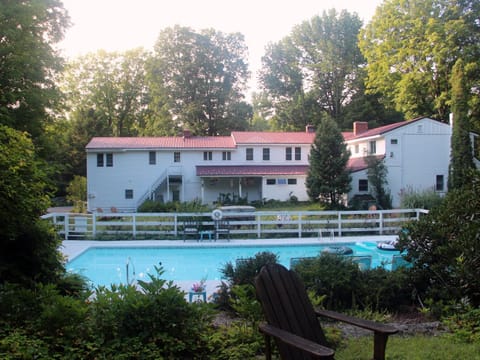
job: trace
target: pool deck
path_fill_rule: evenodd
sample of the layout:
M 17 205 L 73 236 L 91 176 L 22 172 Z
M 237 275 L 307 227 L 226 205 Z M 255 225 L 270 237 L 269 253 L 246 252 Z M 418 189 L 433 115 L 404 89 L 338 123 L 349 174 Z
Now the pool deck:
M 234 240 L 204 241 L 200 241 L 190 240 L 186 241 L 178 240 L 144 240 L 128 241 L 124 240 L 118 241 L 107 241 L 73 240 L 63 241 L 60 250 L 67 261 L 72 260 L 91 247 L 100 247 L 104 248 L 109 247 L 201 247 L 226 247 L 266 245 L 291 245 L 314 244 L 325 245 L 337 243 L 372 242 L 386 241 L 397 239 L 396 235 L 378 235 L 374 236 L 357 236 L 347 237 L 325 238 L 321 239 L 315 238 L 253 239 Z M 206 292 L 208 302 L 215 291 L 216 292 L 221 282 L 217 280 L 206 280 Z M 175 285 L 185 292 L 185 297 L 188 301 L 188 294 L 192 285 L 192 281 L 176 281 Z
M 348 237 L 324 238 L 320 240 L 317 238 L 299 238 L 265 239 L 222 240 L 214 241 L 203 241 L 189 240 L 185 241 L 179 240 L 124 240 L 116 241 L 74 240 L 63 241 L 59 250 L 65 257 L 67 261 L 72 260 L 91 247 L 152 247 L 216 247 L 220 246 L 225 247 L 231 246 L 234 247 L 238 246 L 289 245 L 316 244 L 325 245 L 337 243 L 370 242 L 375 242 L 393 240 L 398 239 L 397 235 L 373 235 L 368 236 L 354 236 Z

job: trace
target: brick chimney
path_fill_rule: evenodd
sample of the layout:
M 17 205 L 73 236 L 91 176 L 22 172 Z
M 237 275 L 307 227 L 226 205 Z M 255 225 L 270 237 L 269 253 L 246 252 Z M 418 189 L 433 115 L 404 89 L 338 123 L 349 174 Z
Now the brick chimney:
M 355 121 L 353 124 L 353 132 L 355 136 L 365 132 L 368 131 L 368 122 Z
M 312 125 L 306 125 L 306 133 L 315 133 L 316 131 L 314 126 Z
M 184 129 L 183 132 L 183 138 L 191 138 L 192 136 L 191 131 L 188 129 Z

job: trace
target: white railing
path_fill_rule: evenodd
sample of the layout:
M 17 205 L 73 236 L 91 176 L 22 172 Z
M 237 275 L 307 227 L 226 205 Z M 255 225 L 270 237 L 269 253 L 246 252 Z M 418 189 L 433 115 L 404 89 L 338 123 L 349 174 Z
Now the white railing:
M 299 211 L 283 212 L 281 218 L 276 211 L 258 211 L 250 214 L 242 213 L 229 213 L 230 233 L 232 238 L 247 239 L 251 238 L 316 237 L 320 240 L 327 238 L 333 239 L 342 236 L 347 236 L 377 234 L 381 235 L 396 234 L 406 222 L 417 220 L 429 211 L 421 209 L 398 209 L 394 210 L 362 211 Z M 204 213 L 100 213 L 90 214 L 56 213 L 48 214 L 42 217 L 52 221 L 61 237 L 66 240 L 92 239 L 113 239 L 117 240 L 146 239 L 176 239 L 181 238 L 184 219 L 195 219 L 199 221 L 204 230 L 213 229 L 214 223 L 209 212 Z

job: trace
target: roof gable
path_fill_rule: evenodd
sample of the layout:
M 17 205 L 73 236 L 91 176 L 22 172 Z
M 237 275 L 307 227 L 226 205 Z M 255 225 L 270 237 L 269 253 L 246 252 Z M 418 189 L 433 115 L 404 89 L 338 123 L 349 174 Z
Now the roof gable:
M 235 148 L 235 145 L 231 137 L 227 136 L 221 136 L 215 137 L 212 136 L 208 137 L 126 137 L 93 137 L 86 147 L 87 151 L 89 149 L 182 149 L 213 148 Z

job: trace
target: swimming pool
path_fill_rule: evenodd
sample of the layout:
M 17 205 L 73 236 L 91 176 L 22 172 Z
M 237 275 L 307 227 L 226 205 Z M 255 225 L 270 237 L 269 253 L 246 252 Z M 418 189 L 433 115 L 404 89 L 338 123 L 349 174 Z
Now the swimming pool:
M 260 245 L 187 247 L 189 246 L 173 247 L 90 247 L 66 265 L 68 271 L 84 275 L 95 285 L 109 285 L 113 283 L 127 283 L 127 270 L 128 272 L 128 280 L 148 280 L 148 274 L 155 274 L 154 267 L 161 264 L 165 272 L 161 277 L 168 280 L 179 281 L 220 280 L 222 275 L 219 270 L 228 262 L 234 262 L 240 258 L 253 257 L 257 252 L 268 251 L 277 254 L 280 263 L 289 268 L 291 258 L 316 257 L 325 247 L 333 245 L 307 244 L 301 245 Z M 390 251 L 378 250 L 375 242 L 356 242 L 340 244 L 352 248 L 355 256 L 372 256 L 372 262 L 371 267 L 375 267 L 384 264 L 391 264 L 393 255 L 400 253 L 396 251 Z

